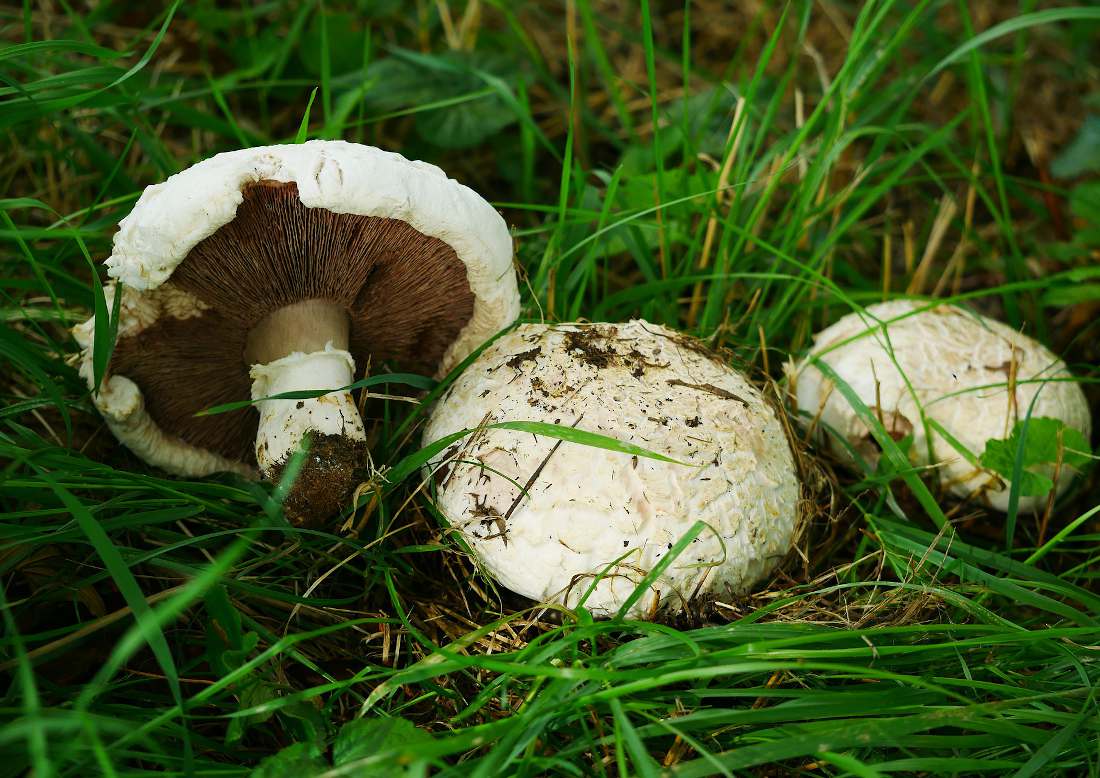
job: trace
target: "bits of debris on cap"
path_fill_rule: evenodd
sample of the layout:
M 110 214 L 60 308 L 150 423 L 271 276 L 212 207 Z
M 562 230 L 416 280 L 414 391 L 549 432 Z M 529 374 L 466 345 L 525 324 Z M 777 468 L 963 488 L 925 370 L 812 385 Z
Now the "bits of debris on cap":
M 93 399 L 117 438 L 149 463 L 191 478 L 219 471 L 276 477 L 306 437 L 324 442 L 326 456 L 306 459 L 304 469 L 323 459 L 327 479 L 342 488 L 310 490 L 319 497 L 287 496 L 300 521 L 319 520 L 346 505 L 358 475 L 345 469 L 362 467 L 365 430 L 351 393 L 338 391 L 303 399 L 268 399 L 272 394 L 333 390 L 349 385 L 368 366 L 389 363 L 400 370 L 440 376 L 515 318 L 519 308 L 510 234 L 501 216 L 482 198 L 435 167 L 371 147 L 339 141 L 312 141 L 302 144 L 250 148 L 216 155 L 146 189 L 116 234 L 107 272 L 120 283 L 106 289 L 110 299 L 121 289 L 118 336 L 106 376 Z M 82 350 L 81 375 L 93 385 L 94 317 L 73 330 Z M 209 416 L 195 415 L 209 407 L 250 399 L 258 406 Z M 303 472 L 302 484 L 320 482 Z
M 575 606 L 594 585 L 583 605 L 597 616 L 614 615 L 642 580 L 698 520 L 707 525 L 630 609 L 633 618 L 676 614 L 696 597 L 739 595 L 774 568 L 790 548 L 796 527 L 800 491 L 791 450 L 775 410 L 746 378 L 693 341 L 669 329 L 640 320 L 622 324 L 522 325 L 495 342 L 458 378 L 448 397 L 433 410 L 423 436 L 426 444 L 456 432 L 502 421 L 538 421 L 598 433 L 675 460 L 670 462 L 514 430 L 480 429 L 432 461 L 437 506 L 491 575 L 509 589 L 536 600 Z

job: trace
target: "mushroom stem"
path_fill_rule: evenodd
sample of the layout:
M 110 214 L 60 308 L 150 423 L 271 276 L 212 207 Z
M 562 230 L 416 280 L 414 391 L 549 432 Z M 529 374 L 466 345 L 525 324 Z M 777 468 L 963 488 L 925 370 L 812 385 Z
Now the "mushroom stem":
M 338 512 L 359 481 L 358 476 L 366 460 L 364 423 L 349 391 L 332 391 L 319 397 L 295 399 L 262 399 L 289 392 L 339 389 L 353 382 L 356 362 L 346 348 L 348 341 L 348 318 L 342 307 L 328 301 L 311 300 L 278 309 L 258 324 L 249 335 L 245 356 L 251 363 L 251 393 L 260 414 L 255 451 L 260 470 L 266 479 L 277 482 L 288 459 L 301 448 L 303 438 L 310 437 L 310 453 L 284 503 L 288 516 L 299 523 L 311 523 Z
M 363 424 L 350 392 L 333 392 L 315 398 L 262 400 L 262 398 L 289 392 L 340 388 L 351 383 L 354 375 L 354 360 L 348 351 L 333 348 L 329 342 L 323 350 L 310 353 L 295 352 L 273 362 L 251 367 L 252 395 L 260 414 L 256 443 L 256 458 L 262 472 L 270 478 L 273 471 L 297 451 L 303 438 L 309 433 L 338 436 L 356 441 L 365 441 Z
M 296 352 L 311 352 L 324 350 L 330 342 L 335 349 L 347 349 L 349 342 L 349 317 L 343 306 L 327 300 L 311 299 L 277 308 L 260 321 L 250 332 L 247 339 L 245 357 L 250 365 L 270 363 Z

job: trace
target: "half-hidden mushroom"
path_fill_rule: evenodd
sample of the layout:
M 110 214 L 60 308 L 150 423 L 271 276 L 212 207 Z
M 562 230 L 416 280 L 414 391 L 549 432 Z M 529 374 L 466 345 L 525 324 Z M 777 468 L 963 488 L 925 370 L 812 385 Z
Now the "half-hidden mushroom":
M 108 274 L 122 283 L 118 336 L 105 379 L 92 398 L 116 436 L 141 458 L 172 473 L 194 477 L 227 470 L 274 479 L 307 437 L 310 452 L 286 501 L 287 514 L 296 521 L 318 520 L 337 511 L 357 484 L 366 458 L 364 424 L 349 391 L 303 399 L 264 399 L 280 393 L 339 389 L 353 383 L 358 371 L 385 363 L 427 376 L 445 373 L 480 343 L 515 319 L 519 306 L 510 234 L 501 216 L 472 190 L 450 179 L 437 167 L 374 148 L 338 141 L 312 141 L 304 144 L 254 148 L 218 154 L 146 190 L 116 233 Z M 74 329 L 83 352 L 80 372 L 92 386 L 94 318 Z M 252 398 L 258 408 L 197 417 L 206 408 Z
M 951 305 L 931 305 L 916 300 L 897 300 L 869 306 L 864 313 L 850 313 L 816 335 L 808 357 L 790 371 L 802 423 L 827 436 L 833 451 L 854 464 L 853 450 L 874 466 L 881 452 L 867 424 L 812 360 L 820 359 L 847 383 L 896 441 L 913 436 L 907 455 L 914 466 L 936 465 L 949 491 L 961 498 L 978 497 L 997 510 L 1008 510 L 1009 487 L 1005 480 L 975 464 L 991 440 L 1007 439 L 1017 422 L 1028 417 L 1056 419 L 1088 436 L 1091 428 L 1089 409 L 1080 386 L 1073 382 L 1065 364 L 1043 345 L 1001 323 Z M 1041 496 L 1023 496 L 1018 503 L 1021 510 L 1030 510 L 1046 502 Z M 1064 466 L 1056 480 L 1059 493 L 1072 481 Z M 1057 462 L 1042 468 L 1053 477 Z M 936 430 L 936 424 L 947 432 L 948 437 Z M 838 442 L 841 436 L 852 450 Z
M 775 567 L 792 545 L 800 494 L 791 449 L 774 409 L 748 380 L 698 344 L 666 328 L 639 320 L 625 324 L 523 325 L 494 342 L 463 373 L 435 407 L 424 432 L 425 445 L 465 429 L 475 430 L 431 461 L 437 508 L 489 573 L 507 588 L 535 600 L 575 606 L 581 601 L 595 616 L 615 615 L 642 581 L 698 520 L 706 524 L 628 611 L 634 618 L 676 613 L 697 597 L 740 594 Z M 604 435 L 675 460 L 671 462 L 488 425 L 507 421 L 537 421 Z

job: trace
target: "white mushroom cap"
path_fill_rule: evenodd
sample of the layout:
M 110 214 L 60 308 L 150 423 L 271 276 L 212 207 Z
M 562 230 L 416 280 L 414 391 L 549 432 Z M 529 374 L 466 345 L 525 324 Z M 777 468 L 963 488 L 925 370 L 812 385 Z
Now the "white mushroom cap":
M 599 433 L 674 459 L 678 464 L 510 430 L 482 430 L 458 442 L 432 462 L 439 509 L 487 569 L 507 588 L 536 600 L 576 605 L 598 574 L 611 567 L 584 604 L 597 616 L 613 615 L 647 574 L 697 520 L 708 525 L 629 611 L 634 617 L 677 611 L 699 593 L 729 596 L 742 592 L 771 570 L 789 550 L 796 527 L 799 487 L 789 444 L 775 412 L 748 380 L 678 333 L 641 320 L 624 324 L 521 326 L 496 341 L 462 374 L 434 410 L 424 433 L 425 445 L 458 431 L 504 421 L 539 421 Z
M 1090 413 L 1081 387 L 1072 381 L 1065 364 L 1041 344 L 1001 323 L 948 304 L 913 313 L 928 305 L 916 300 L 897 300 L 869 306 L 865 314 L 850 313 L 815 336 L 811 353 L 830 366 L 874 413 L 881 410 L 885 428 L 895 437 L 915 436 L 909 454 L 913 465 L 928 465 L 928 433 L 919 408 L 979 458 L 990 439 L 1006 439 L 1017 421 L 1028 416 L 1057 418 L 1088 436 L 1091 430 Z M 790 371 L 803 423 L 832 428 L 873 463 L 877 454 L 868 429 L 844 397 L 808 358 Z M 968 462 L 942 435 L 931 434 L 933 461 L 951 492 L 964 499 L 979 494 L 994 508 L 1007 511 L 1009 489 L 999 479 Z M 1045 498 L 1020 496 L 1019 509 L 1030 510 L 1045 502 Z M 848 460 L 851 456 L 830 435 L 833 450 Z M 1057 483 L 1061 493 L 1071 480 L 1064 468 Z M 886 323 L 889 345 L 880 328 L 880 323 Z
M 512 239 L 500 214 L 471 189 L 447 177 L 439 167 L 370 146 L 339 141 L 313 140 L 305 143 L 248 148 L 214 155 L 145 190 L 129 215 L 120 221 L 111 257 L 106 260 L 109 275 L 136 290 L 155 289 L 167 280 L 193 247 L 233 219 L 249 182 L 272 181 L 296 184 L 299 198 L 305 206 L 340 213 L 401 219 L 422 234 L 447 242 L 466 266 L 469 285 L 475 299 L 473 316 L 443 359 L 439 374 L 445 374 L 482 342 L 519 316 L 519 295 L 512 267 Z
M 402 221 L 424 236 L 445 243 L 463 265 L 472 301 L 472 312 L 433 367 L 440 376 L 519 315 L 519 298 L 512 262 L 512 241 L 503 218 L 472 190 L 448 178 L 439 168 L 372 147 L 337 141 L 312 141 L 302 144 L 251 148 L 215 155 L 145 190 L 130 214 L 121 221 L 112 256 L 106 262 L 109 274 L 124 284 L 118 337 L 138 334 L 168 320 L 202 316 L 214 306 L 182 289 L 176 282 L 190 252 L 235 219 L 249 186 L 262 182 L 292 185 L 297 199 L 305 208 Z M 188 442 L 157 422 L 140 381 L 117 370 L 114 361 L 93 399 L 119 440 L 147 461 L 176 474 L 196 477 L 227 469 L 255 476 L 253 457 L 228 456 Z M 80 371 L 92 389 L 94 317 L 73 330 L 82 349 Z M 122 386 L 125 378 L 125 404 L 109 386 Z M 429 281 L 417 277 L 413 283 L 431 286 Z M 127 423 L 118 422 L 124 406 Z M 237 399 L 249 399 L 247 387 Z M 241 367 L 246 380 L 248 365 Z

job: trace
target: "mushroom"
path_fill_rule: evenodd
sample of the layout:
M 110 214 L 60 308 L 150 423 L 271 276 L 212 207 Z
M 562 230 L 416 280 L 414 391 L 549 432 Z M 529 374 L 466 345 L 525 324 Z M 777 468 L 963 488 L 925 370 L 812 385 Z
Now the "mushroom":
M 774 568 L 792 545 L 800 493 L 790 446 L 774 409 L 747 379 L 699 344 L 669 329 L 638 320 L 623 324 L 522 325 L 494 342 L 462 373 L 433 410 L 423 436 L 426 445 L 462 430 L 476 430 L 431 460 L 437 508 L 485 568 L 506 588 L 535 600 L 576 606 L 587 593 L 584 605 L 596 616 L 615 615 L 641 582 L 698 520 L 706 524 L 627 612 L 634 618 L 676 613 L 700 595 L 731 596 L 741 593 Z M 605 435 L 676 461 L 665 461 L 488 425 L 507 421 L 535 421 Z
M 350 392 L 336 390 L 312 399 L 264 399 L 286 392 L 339 389 L 353 383 L 357 371 L 386 362 L 419 374 L 442 375 L 488 337 L 514 320 L 519 309 L 510 235 L 502 217 L 473 191 L 450 179 L 437 167 L 374 148 L 340 141 L 312 141 L 304 144 L 260 147 L 219 154 L 146 189 L 116 235 L 107 273 L 122 284 L 118 335 L 106 376 L 92 398 L 116 437 L 146 462 L 191 478 L 225 470 L 274 480 L 307 437 L 311 450 L 284 505 L 295 521 L 317 520 L 337 511 L 357 484 L 366 458 L 364 424 Z M 74 329 L 82 350 L 80 371 L 93 389 L 94 318 Z M 197 417 L 204 408 L 252 398 L 258 408 Z M 119 287 L 106 289 L 111 300 Z
M 847 383 L 896 441 L 913 436 L 908 458 L 917 467 L 935 464 L 952 493 L 961 498 L 980 496 L 990 506 L 1003 511 L 1008 509 L 1009 487 L 1003 480 L 975 465 L 944 436 L 926 428 L 925 419 L 939 425 L 977 460 L 990 440 L 1007 438 L 1018 420 L 1048 416 L 1089 435 L 1092 422 L 1084 395 L 1061 360 L 1039 343 L 1001 323 L 952 305 L 931 305 L 915 300 L 897 300 L 869 306 L 863 313 L 851 313 L 816 335 L 808 357 L 789 370 L 803 424 L 819 430 L 826 428 L 842 438 L 874 467 L 881 453 L 869 429 L 844 396 L 811 360 L 820 359 Z M 854 464 L 852 453 L 830 436 L 831 449 L 844 459 Z M 1032 496 L 1019 499 L 1020 510 L 1032 510 L 1046 500 Z M 1060 493 L 1071 483 L 1063 470 L 1057 486 Z

